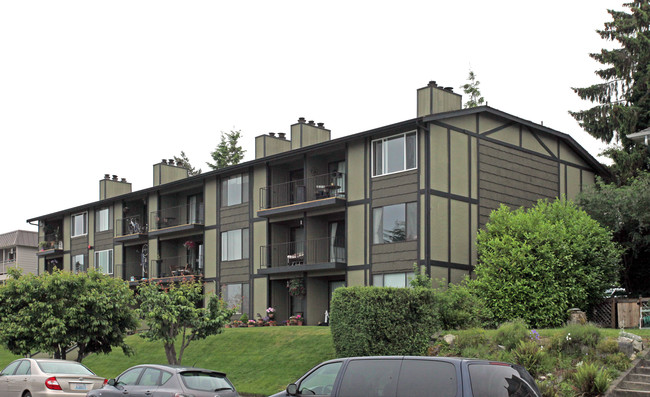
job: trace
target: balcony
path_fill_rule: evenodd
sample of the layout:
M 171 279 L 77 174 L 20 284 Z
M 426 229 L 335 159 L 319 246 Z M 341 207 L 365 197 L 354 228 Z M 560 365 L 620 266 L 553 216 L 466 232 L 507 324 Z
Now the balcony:
M 139 261 L 132 261 L 124 264 L 124 272 L 125 280 L 137 284 L 139 281 L 148 279 L 150 274 L 149 271 L 149 264 L 147 261 L 143 262 Z
M 172 233 L 193 231 L 198 232 L 203 231 L 204 223 L 204 208 L 203 203 L 196 205 L 184 205 L 173 207 L 165 208 L 161 210 L 151 212 L 149 226 L 149 237 Z
M 39 242 L 39 250 L 37 253 L 38 256 L 45 256 L 63 253 L 63 242 L 60 237 L 56 234 L 46 234 L 43 239 L 43 240 Z
M 347 263 L 345 241 L 342 237 L 330 238 L 326 237 L 302 242 L 291 242 L 275 244 L 260 247 L 260 257 L 262 262 L 258 273 L 263 274 L 289 273 L 319 270 L 338 270 L 345 269 Z
M 156 266 L 157 272 L 159 278 L 172 277 L 178 277 L 197 276 L 202 275 L 204 271 L 203 260 L 202 256 L 196 256 L 188 257 L 188 255 L 182 255 L 184 256 L 167 257 L 163 257 L 157 260 L 152 260 L 152 266 Z
M 0 274 L 6 274 L 9 268 L 15 267 L 16 265 L 16 263 L 14 259 L 10 259 L 8 260 L 3 260 L 5 261 L 0 260 Z
M 330 207 L 345 206 L 345 184 L 346 186 L 345 174 L 341 172 L 335 172 L 315 176 L 308 178 L 278 184 L 265 187 L 260 189 L 260 199 L 261 207 L 258 212 L 258 216 L 265 217 L 296 212 L 300 212 L 312 209 L 320 209 Z
M 146 238 L 148 229 L 148 225 L 145 221 L 143 216 L 137 215 L 116 220 L 115 231 L 115 241 L 119 242 L 137 240 Z

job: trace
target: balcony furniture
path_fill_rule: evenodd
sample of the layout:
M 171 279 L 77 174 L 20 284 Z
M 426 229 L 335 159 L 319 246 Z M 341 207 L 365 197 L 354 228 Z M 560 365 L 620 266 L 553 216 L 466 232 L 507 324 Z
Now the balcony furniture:
M 295 254 L 291 254 L 287 255 L 287 265 L 292 266 L 304 264 L 304 253 L 293 253 Z

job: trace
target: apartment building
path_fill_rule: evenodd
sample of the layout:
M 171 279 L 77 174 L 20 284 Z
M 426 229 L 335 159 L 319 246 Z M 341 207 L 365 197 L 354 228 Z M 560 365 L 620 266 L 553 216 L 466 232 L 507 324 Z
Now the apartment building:
M 502 203 L 515 207 L 533 205 L 539 198 L 573 197 L 607 170 L 568 135 L 487 106 L 462 110 L 462 98 L 451 89 L 432 82 L 417 91 L 417 117 L 334 140 L 325 125 L 301 118 L 284 133 L 270 133 L 256 137 L 255 160 L 192 177 L 170 159 L 153 165 L 153 187 L 133 192 L 130 182 L 107 174 L 100 182 L 99 201 L 27 220 L 39 223 L 39 241 L 49 249 L 37 252 L 39 272 L 51 271 L 55 267 L 75 272 L 95 268 L 136 285 L 140 280 L 155 278 L 167 283 L 188 275 L 198 275 L 204 280 L 206 294 L 218 293 L 252 317 L 273 305 L 280 320 L 300 312 L 309 326 L 323 321 L 334 288 L 353 285 L 406 286 L 416 263 L 425 266 L 433 277 L 457 282 L 470 273 L 477 260 L 475 241 L 477 230 L 486 224 L 490 212 Z M 289 279 L 302 284 L 305 294 L 292 296 L 287 287 Z
M 36 255 L 38 244 L 38 235 L 36 232 L 20 230 L 7 233 L 0 234 L 0 283 L 8 278 L 8 270 L 11 268 L 20 267 L 24 273 L 37 273 L 37 260 Z

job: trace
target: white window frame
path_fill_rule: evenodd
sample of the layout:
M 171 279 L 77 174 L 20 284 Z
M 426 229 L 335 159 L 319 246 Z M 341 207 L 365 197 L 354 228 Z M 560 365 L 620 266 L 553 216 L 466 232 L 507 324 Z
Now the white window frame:
M 103 274 L 112 275 L 114 270 L 113 255 L 113 249 L 107 249 L 109 250 L 96 251 L 95 254 L 95 269 L 102 273 Z M 107 254 L 108 263 L 106 271 L 104 271 L 100 267 L 100 254 Z
M 230 261 L 249 259 L 249 247 L 250 237 L 248 228 L 241 229 L 236 229 L 225 231 L 221 233 L 221 262 Z M 239 252 L 228 252 L 228 238 L 237 238 L 236 234 L 239 234 L 239 242 L 240 240 Z
M 78 255 L 72 255 L 71 257 L 71 261 L 72 273 L 77 274 L 81 272 L 85 272 L 87 269 L 87 265 L 85 262 L 85 255 L 82 254 Z M 81 261 L 80 264 L 83 268 L 83 270 L 79 270 L 76 266 L 76 262 L 79 257 L 81 257 Z
M 371 141 L 370 149 L 371 155 L 371 166 L 372 178 L 377 177 L 395 174 L 398 173 L 413 170 L 418 168 L 418 136 L 417 131 L 410 131 L 377 139 Z M 386 154 L 387 148 L 386 141 L 400 136 L 404 137 L 404 146 L 403 150 L 404 154 L 404 160 L 403 169 L 391 172 L 385 172 L 387 163 L 386 160 Z M 407 168 L 406 135 L 415 134 L 415 164 L 413 168 Z M 382 173 L 379 174 L 375 174 L 375 142 L 377 142 L 382 141 Z
M 111 215 L 111 211 L 109 207 L 104 207 L 106 208 L 101 208 L 95 211 L 95 216 L 96 232 L 103 232 L 108 231 L 112 229 Z M 106 212 L 106 227 L 105 229 L 101 229 L 101 224 L 100 219 L 102 218 L 102 214 L 105 210 Z
M 82 213 L 73 214 L 71 217 L 71 237 L 75 237 L 84 236 L 88 234 L 88 212 L 80 212 Z M 83 218 L 83 231 L 82 233 L 78 233 L 75 227 L 75 220 L 77 216 L 82 216 Z
M 414 279 L 415 277 L 415 273 L 413 272 L 398 272 L 394 273 L 390 273 L 374 274 L 373 277 L 373 286 L 376 286 L 383 287 L 385 283 L 384 282 L 384 277 L 387 275 L 401 275 L 404 277 L 405 285 L 404 287 L 396 287 L 399 288 L 403 288 L 410 287 L 410 281 Z M 381 285 L 376 281 L 380 279 L 381 279 Z
M 237 314 L 240 314 L 246 312 L 248 308 L 244 311 L 244 306 L 248 306 L 249 300 L 249 290 L 250 286 L 249 283 L 228 283 L 222 285 L 222 298 L 228 306 L 228 308 L 237 308 Z M 239 286 L 240 292 L 238 302 L 232 302 L 228 299 L 227 292 L 230 286 Z
M 221 186 L 222 186 L 221 192 L 222 196 L 221 201 L 221 207 L 227 207 L 244 204 L 250 202 L 250 195 L 248 191 L 249 187 L 249 179 L 247 173 L 243 173 L 241 174 L 231 175 L 231 176 L 222 178 Z M 228 192 L 238 187 L 239 189 L 239 195 L 240 199 L 236 202 L 230 203 L 228 201 L 229 193 Z M 232 186 L 230 185 L 230 181 L 234 181 L 237 180 L 240 182 L 234 182 Z

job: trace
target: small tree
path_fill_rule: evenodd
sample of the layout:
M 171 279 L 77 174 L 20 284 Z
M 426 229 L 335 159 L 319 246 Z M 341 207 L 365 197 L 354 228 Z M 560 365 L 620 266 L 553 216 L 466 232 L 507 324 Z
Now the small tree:
M 476 77 L 473 71 L 470 69 L 468 77 L 468 82 L 461 87 L 466 95 L 470 95 L 468 101 L 464 104 L 464 108 L 471 108 L 479 106 L 483 104 L 485 100 L 481 95 L 480 88 L 479 90 L 480 81 L 476 80 Z
M 138 289 L 140 306 L 138 313 L 150 328 L 139 336 L 152 341 L 162 341 L 164 346 L 168 364 L 177 365 L 181 364 L 184 351 L 192 341 L 204 339 L 208 336 L 221 333 L 224 326 L 235 313 L 235 309 L 228 309 L 225 303 L 215 295 L 209 297 L 206 308 L 201 308 L 200 305 L 203 299 L 203 283 L 192 279 L 186 279 L 182 281 L 164 286 L 160 283 L 149 282 L 141 283 Z M 179 350 L 177 354 L 175 342 L 178 336 L 181 336 Z
M 492 212 L 485 229 L 479 231 L 477 239 L 479 262 L 475 269 L 477 278 L 470 283 L 476 295 L 482 298 L 498 323 L 521 318 L 533 327 L 548 327 L 561 325 L 565 321 L 567 310 L 572 307 L 578 307 L 588 311 L 591 305 L 600 302 L 605 290 L 617 282 L 620 266 L 620 250 L 612 240 L 611 233 L 574 204 L 565 200 L 548 201 L 540 200 L 534 208 L 511 210 L 504 205 Z
M 196 170 L 191 164 L 188 158 L 184 152 L 185 151 L 181 151 L 180 153 L 180 157 L 174 156 L 174 159 L 177 164 L 187 169 L 188 171 L 189 176 L 193 176 L 201 174 L 202 170 L 200 169 Z
M 236 131 L 232 130 L 226 133 L 221 132 L 221 140 L 214 151 L 210 153 L 215 163 L 206 163 L 212 169 L 220 169 L 232 165 L 238 164 L 243 158 L 245 151 L 238 143 L 238 142 L 241 137 L 241 130 Z
M 77 361 L 81 362 L 87 356 L 92 353 L 110 353 L 113 347 L 120 347 L 126 355 L 130 354 L 131 350 L 124 340 L 130 330 L 134 330 L 137 325 L 137 319 L 132 309 L 134 302 L 132 293 L 127 284 L 122 281 L 91 270 L 87 273 L 74 274 L 57 270 L 37 276 L 32 274 L 22 276 L 19 270 L 11 268 L 9 280 L 0 289 L 0 343 L 14 354 L 27 355 L 36 351 L 51 353 L 57 358 L 65 359 L 69 348 L 78 347 Z

